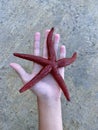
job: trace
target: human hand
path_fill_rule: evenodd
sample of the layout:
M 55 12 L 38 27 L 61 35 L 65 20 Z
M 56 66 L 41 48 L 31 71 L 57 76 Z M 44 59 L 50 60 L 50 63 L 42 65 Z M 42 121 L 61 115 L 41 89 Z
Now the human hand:
M 34 92 L 36 96 L 43 99 L 50 98 L 60 98 L 61 94 L 61 90 L 57 83 L 55 81 L 51 74 L 48 74 L 47 76 L 33 86 L 30 90 Z M 21 67 L 22 66 L 16 63 L 11 63 L 10 66 L 18 73 L 24 84 L 25 84 L 31 80 L 41 69 L 42 67 L 39 65 L 35 63 L 34 62 L 33 69 L 33 70 L 31 74 L 28 73 Z M 54 44 L 55 42 L 54 46 L 56 54 L 57 57 L 57 53 L 60 53 L 60 59 L 65 57 L 66 53 L 66 50 L 64 45 L 60 47 L 60 52 L 58 52 L 58 44 L 60 39 L 60 35 L 59 34 L 55 34 L 54 37 Z M 40 52 L 40 34 L 38 31 L 35 35 L 34 39 L 35 39 L 34 45 L 33 50 L 34 48 L 34 55 L 41 55 Z M 49 30 L 46 30 L 45 35 L 45 40 L 43 46 L 43 57 L 46 58 L 47 58 L 47 49 L 46 44 L 47 36 L 49 32 Z M 61 75 L 64 79 L 64 67 L 59 69 Z

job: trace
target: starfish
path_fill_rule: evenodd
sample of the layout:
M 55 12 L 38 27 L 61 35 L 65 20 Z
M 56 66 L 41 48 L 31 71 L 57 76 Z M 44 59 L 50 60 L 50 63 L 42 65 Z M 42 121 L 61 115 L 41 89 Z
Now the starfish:
M 48 59 L 44 58 L 40 56 L 38 56 L 27 54 L 18 53 L 14 53 L 14 56 L 25 59 L 31 61 L 36 62 L 36 63 L 41 65 L 42 66 L 44 67 L 37 73 L 38 74 L 27 83 L 19 90 L 20 92 L 21 93 L 29 89 L 33 86 L 43 78 L 49 74 L 50 72 L 51 74 L 54 78 L 58 84 L 59 86 L 62 90 L 67 100 L 70 101 L 70 96 L 66 85 L 62 77 L 59 72 L 59 68 L 62 67 L 67 66 L 74 62 L 76 60 L 77 54 L 76 52 L 73 54 L 71 58 L 64 58 L 57 60 L 56 59 L 56 55 L 54 47 L 54 43 L 52 39 L 53 37 L 54 28 L 52 28 L 49 32 L 48 36 L 47 37 L 47 42 L 46 40 L 48 55 Z

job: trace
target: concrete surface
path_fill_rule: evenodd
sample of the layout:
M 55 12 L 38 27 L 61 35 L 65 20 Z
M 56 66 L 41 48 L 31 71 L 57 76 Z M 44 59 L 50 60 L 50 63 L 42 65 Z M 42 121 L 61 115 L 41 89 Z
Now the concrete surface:
M 20 63 L 29 73 L 32 68 L 32 63 L 13 57 L 12 53 L 18 51 L 16 52 L 21 52 L 28 53 L 32 52 L 33 36 L 36 31 L 40 31 L 43 39 L 45 30 L 55 26 L 56 32 L 61 34 L 61 39 L 60 44 L 66 45 L 67 51 L 67 56 L 70 57 L 74 51 L 78 51 L 78 58 L 76 62 L 72 65 L 66 68 L 65 73 L 65 80 L 69 88 L 71 95 L 71 102 L 69 103 L 66 101 L 64 96 L 62 94 L 62 102 L 63 122 L 64 130 L 98 130 L 98 0 L 1 0 L 0 3 L 0 130 L 38 130 L 38 123 L 36 97 L 32 93 L 28 91 L 22 94 L 18 92 L 19 88 L 22 86 L 22 82 L 14 70 L 9 67 L 9 63 L 14 62 Z

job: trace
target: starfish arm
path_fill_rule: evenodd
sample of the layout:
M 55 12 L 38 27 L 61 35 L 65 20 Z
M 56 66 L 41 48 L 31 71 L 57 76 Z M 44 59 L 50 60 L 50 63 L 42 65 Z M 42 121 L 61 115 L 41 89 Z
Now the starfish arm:
M 55 79 L 62 90 L 67 100 L 70 101 L 70 96 L 66 85 L 62 77 L 57 69 L 54 69 L 52 72 L 52 74 Z
M 50 63 L 49 62 L 47 59 L 46 59 L 42 57 L 38 56 L 31 55 L 27 54 L 18 53 L 14 53 L 14 56 L 25 59 L 31 61 L 33 61 L 39 64 L 44 66 Z
M 37 75 L 26 84 L 19 90 L 20 92 L 21 93 L 29 89 L 33 86 L 43 78 L 51 71 L 52 67 L 49 65 L 46 66 L 42 69 L 41 70 Z
M 54 43 L 52 39 L 54 30 L 54 28 L 52 28 L 49 33 L 47 39 L 47 43 L 48 55 L 49 59 L 52 59 L 50 60 L 55 61 L 56 60 L 56 56 L 54 48 Z
M 69 65 L 75 61 L 77 57 L 77 53 L 75 52 L 71 58 L 64 58 L 57 61 L 57 66 L 59 67 L 63 67 Z

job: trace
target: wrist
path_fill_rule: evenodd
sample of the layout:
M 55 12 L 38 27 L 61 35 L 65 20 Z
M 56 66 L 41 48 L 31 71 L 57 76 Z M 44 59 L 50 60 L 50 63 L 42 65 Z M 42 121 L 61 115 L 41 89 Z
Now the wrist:
M 39 104 L 40 108 L 42 107 L 47 109 L 45 110 L 51 110 L 49 109 L 55 110 L 58 108 L 56 107 L 61 108 L 61 99 L 59 98 L 49 98 L 45 99 L 37 98 L 38 106 Z
M 56 104 L 60 102 L 61 102 L 61 98 L 57 96 L 58 97 L 46 96 L 45 97 L 43 96 L 41 97 L 37 96 L 37 100 L 39 103 L 50 104 L 51 105 L 52 104 Z

